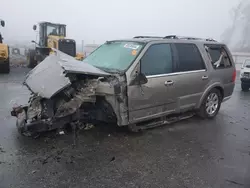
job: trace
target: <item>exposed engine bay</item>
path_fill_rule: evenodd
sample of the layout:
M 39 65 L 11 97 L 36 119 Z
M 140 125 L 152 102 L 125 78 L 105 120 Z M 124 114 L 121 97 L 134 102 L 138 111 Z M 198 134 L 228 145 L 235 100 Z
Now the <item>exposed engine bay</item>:
M 17 117 L 17 127 L 20 133 L 26 136 L 31 136 L 34 134 L 57 129 L 63 129 L 72 124 L 75 124 L 83 126 L 88 123 L 92 123 L 95 124 L 99 122 L 119 124 L 122 125 L 127 118 L 126 103 L 125 80 L 122 76 L 112 75 L 85 63 L 74 60 L 73 58 L 64 54 L 59 51 L 55 51 L 58 53 L 49 56 L 29 73 L 26 77 L 24 83 L 31 92 L 31 95 L 27 105 L 15 107 L 11 112 L 12 116 Z

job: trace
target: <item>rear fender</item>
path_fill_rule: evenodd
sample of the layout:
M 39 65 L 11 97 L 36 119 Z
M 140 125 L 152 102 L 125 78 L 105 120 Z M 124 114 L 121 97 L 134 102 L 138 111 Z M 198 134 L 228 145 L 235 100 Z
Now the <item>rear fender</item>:
M 202 97 L 201 97 L 199 102 L 196 107 L 198 110 L 202 104 L 202 103 L 204 99 L 211 90 L 216 87 L 219 87 L 223 89 L 223 85 L 221 83 L 217 82 L 215 83 L 214 83 L 208 87 L 206 89 L 203 93 Z

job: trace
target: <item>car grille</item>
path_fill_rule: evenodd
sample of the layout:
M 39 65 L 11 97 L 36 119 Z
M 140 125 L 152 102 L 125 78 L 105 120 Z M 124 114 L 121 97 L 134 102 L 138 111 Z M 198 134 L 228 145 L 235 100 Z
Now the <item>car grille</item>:
M 64 53 L 65 53 L 73 57 L 77 56 L 76 55 L 76 45 L 74 40 L 66 39 L 60 39 L 58 43 L 58 49 Z
M 250 72 L 244 72 L 244 76 L 246 77 L 250 77 Z

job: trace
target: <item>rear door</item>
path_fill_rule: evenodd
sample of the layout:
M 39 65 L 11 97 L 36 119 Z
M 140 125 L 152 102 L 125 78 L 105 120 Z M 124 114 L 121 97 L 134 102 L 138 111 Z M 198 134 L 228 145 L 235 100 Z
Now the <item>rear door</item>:
M 130 123 L 132 123 L 140 121 L 158 117 L 172 112 L 176 110 L 176 104 L 175 95 L 172 90 L 168 89 L 173 86 L 169 80 L 168 75 L 172 73 L 174 68 L 172 49 L 172 45 L 165 43 L 157 43 L 149 46 L 148 48 L 140 60 L 140 72 L 147 76 L 148 82 L 142 85 L 128 85 L 128 99 L 129 115 L 129 119 Z
M 177 98 L 178 107 L 178 111 L 183 112 L 194 108 L 199 101 L 208 83 L 209 77 L 208 71 L 199 49 L 196 44 L 186 43 L 174 43 L 174 51 L 176 55 L 177 59 L 177 67 L 175 73 L 168 78 L 173 81 L 174 85 L 173 89 Z

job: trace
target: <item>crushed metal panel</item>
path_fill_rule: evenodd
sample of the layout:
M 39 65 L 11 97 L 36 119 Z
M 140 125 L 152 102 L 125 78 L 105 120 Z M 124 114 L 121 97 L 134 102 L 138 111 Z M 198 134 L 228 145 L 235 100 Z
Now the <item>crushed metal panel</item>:
M 66 87 L 71 84 L 70 80 L 63 74 L 63 68 L 57 62 L 59 61 L 58 57 L 54 55 L 49 55 L 51 56 L 46 57 L 44 61 L 37 65 L 34 69 L 29 72 L 26 78 L 25 83 L 29 88 L 33 92 L 39 95 L 40 96 L 48 99 L 52 97 L 52 96 Z
M 89 64 L 81 62 L 76 60 L 72 57 L 57 50 L 55 50 L 57 55 L 53 54 L 47 57 L 32 70 L 28 74 L 26 78 L 25 83 L 31 91 L 39 95 L 40 96 L 48 99 L 72 83 L 70 81 L 67 77 L 67 73 L 82 74 L 102 76 L 106 76 L 111 75 Z
M 56 53 L 56 54 L 60 60 L 58 62 L 63 68 L 65 70 L 65 74 L 69 73 L 82 74 L 94 75 L 101 76 L 106 76 L 110 75 L 110 74 L 99 69 L 87 63 L 80 61 L 79 61 L 72 57 L 58 50 L 54 49 L 53 49 Z

